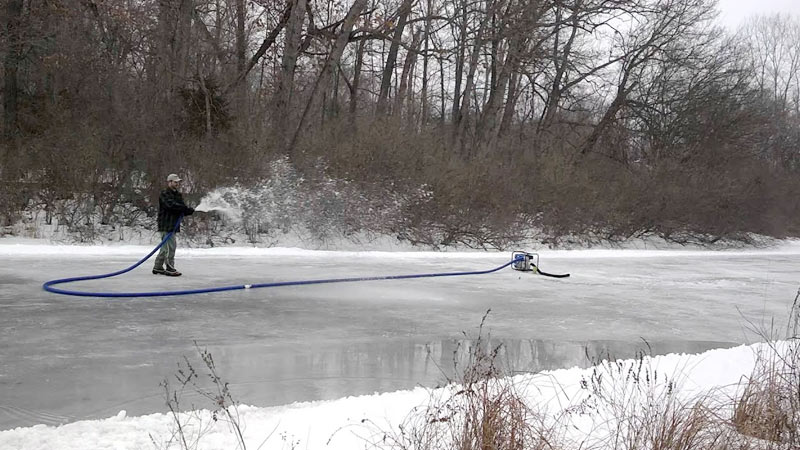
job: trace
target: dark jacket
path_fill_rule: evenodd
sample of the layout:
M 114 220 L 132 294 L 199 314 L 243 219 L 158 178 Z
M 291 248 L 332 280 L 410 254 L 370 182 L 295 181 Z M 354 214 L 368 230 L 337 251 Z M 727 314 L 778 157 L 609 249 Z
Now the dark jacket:
M 158 231 L 163 232 L 173 231 L 176 223 L 181 215 L 193 215 L 194 209 L 189 207 L 184 203 L 182 195 L 179 191 L 167 188 L 161 192 L 159 199 L 158 222 Z M 180 232 L 180 226 L 178 226 L 175 232 Z

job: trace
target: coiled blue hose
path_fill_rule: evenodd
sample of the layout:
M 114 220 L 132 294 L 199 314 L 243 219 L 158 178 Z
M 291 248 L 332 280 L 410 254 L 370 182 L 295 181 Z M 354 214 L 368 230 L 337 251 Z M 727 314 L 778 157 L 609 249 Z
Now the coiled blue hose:
M 516 258 L 502 265 L 492 269 L 477 271 L 452 272 L 400 275 L 360 277 L 271 282 L 267 283 L 246 284 L 195 289 L 164 291 L 140 292 L 95 292 L 70 290 L 53 287 L 57 285 L 80 281 L 109 278 L 129 272 L 143 263 L 159 250 L 172 235 L 174 231 L 168 234 L 148 255 L 129 267 L 112 273 L 65 278 L 48 281 L 43 284 L 44 290 L 58 294 L 87 297 L 105 297 L 110 298 L 133 297 L 154 297 L 188 295 L 239 290 L 288 286 L 296 286 L 367 281 L 411 279 L 489 274 L 500 270 L 512 264 L 521 258 Z M 181 217 L 176 224 L 180 223 Z

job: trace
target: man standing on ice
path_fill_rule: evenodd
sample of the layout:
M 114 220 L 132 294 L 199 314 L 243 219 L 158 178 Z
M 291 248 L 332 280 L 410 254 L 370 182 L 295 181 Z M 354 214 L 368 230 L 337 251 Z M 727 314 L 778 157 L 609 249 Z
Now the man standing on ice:
M 184 203 L 182 195 L 179 191 L 180 183 L 183 180 L 176 174 L 170 174 L 167 178 L 167 188 L 160 193 L 159 201 L 158 222 L 158 231 L 161 233 L 162 241 L 170 232 L 175 231 L 162 246 L 155 260 L 155 264 L 152 273 L 155 274 L 163 274 L 169 276 L 179 276 L 182 274 L 176 270 L 174 264 L 174 258 L 177 245 L 176 239 L 176 235 L 180 230 L 180 225 L 177 223 L 179 218 L 184 215 L 190 215 L 194 213 L 194 209 L 188 206 Z

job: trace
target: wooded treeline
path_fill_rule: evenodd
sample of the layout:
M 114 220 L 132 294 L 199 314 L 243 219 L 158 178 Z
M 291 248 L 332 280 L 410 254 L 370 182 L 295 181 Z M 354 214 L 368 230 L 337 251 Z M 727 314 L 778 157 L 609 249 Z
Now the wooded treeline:
M 8 0 L 2 13 L 3 109 L 0 212 L 7 222 L 34 208 L 56 211 L 59 201 L 80 199 L 106 223 L 118 220 L 116 210 L 123 203 L 152 213 L 152 201 L 168 172 L 184 173 L 194 192 L 232 183 L 257 183 L 269 174 L 270 163 L 283 156 L 308 180 L 326 177 L 353 182 L 366 197 L 379 198 L 389 192 L 408 200 L 400 216 L 387 223 L 352 226 L 405 235 L 413 240 L 437 245 L 468 241 L 501 244 L 522 229 L 537 229 L 552 237 L 589 233 L 614 240 L 651 232 L 673 239 L 735 237 L 750 232 L 779 236 L 800 235 L 800 19 L 788 16 L 755 17 L 735 33 L 717 26 L 714 0 Z

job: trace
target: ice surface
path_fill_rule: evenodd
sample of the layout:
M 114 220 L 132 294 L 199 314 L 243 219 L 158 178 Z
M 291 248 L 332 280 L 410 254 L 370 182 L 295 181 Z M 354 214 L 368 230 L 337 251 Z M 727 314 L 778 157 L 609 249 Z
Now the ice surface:
M 132 415 L 164 411 L 159 381 L 172 377 L 183 356 L 195 356 L 194 341 L 211 351 L 219 369 L 241 401 L 260 406 L 278 405 L 298 401 L 328 399 L 435 384 L 447 374 L 463 330 L 473 337 L 483 314 L 491 307 L 485 330 L 508 347 L 506 362 L 511 369 L 524 371 L 586 365 L 583 346 L 593 355 L 608 353 L 623 358 L 649 343 L 655 353 L 693 352 L 761 339 L 751 329 L 766 326 L 773 317 L 782 324 L 799 285 L 800 251 L 796 245 L 768 251 L 724 252 L 647 252 L 639 251 L 541 252 L 541 269 L 551 273 L 572 272 L 572 277 L 561 281 L 505 269 L 495 274 L 464 277 L 262 289 L 185 297 L 118 299 L 64 297 L 42 291 L 41 283 L 51 278 L 108 272 L 127 266 L 146 253 L 135 247 L 77 255 L 65 247 L 47 246 L 34 251 L 28 246 L 0 247 L 4 260 L 0 273 L 0 429 L 44 423 L 55 424 L 81 419 L 111 417 L 123 409 Z M 189 250 L 178 246 L 177 266 L 185 275 L 179 278 L 153 277 L 149 263 L 119 278 L 76 283 L 70 288 L 123 291 L 191 288 L 313 278 L 385 275 L 489 269 L 510 260 L 510 253 L 398 253 L 314 252 L 296 249 L 229 249 Z

